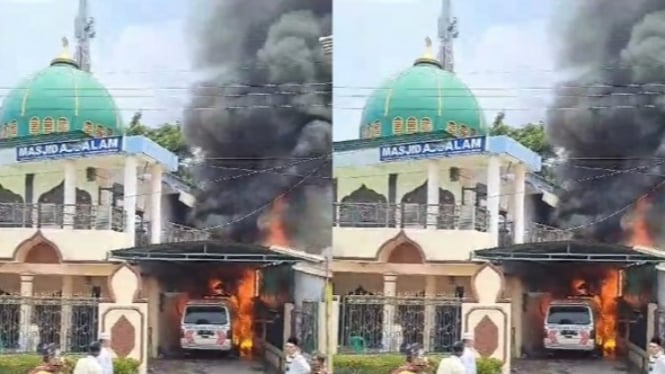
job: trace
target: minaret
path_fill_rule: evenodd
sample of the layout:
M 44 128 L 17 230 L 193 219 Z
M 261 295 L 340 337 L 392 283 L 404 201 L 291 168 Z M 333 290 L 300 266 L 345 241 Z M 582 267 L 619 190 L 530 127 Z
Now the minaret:
M 76 59 L 81 70 L 89 72 L 91 71 L 90 42 L 95 36 L 94 25 L 94 19 L 88 15 L 88 0 L 79 0 L 79 4 L 78 13 L 75 20 L 75 36 L 77 40 L 76 55 L 75 53 Z
M 438 23 L 438 30 L 440 47 L 439 48 L 439 54 L 438 58 L 442 65 L 444 70 L 452 72 L 454 71 L 454 62 L 453 41 L 458 37 L 457 20 L 452 14 L 451 0 L 442 0 L 442 8 Z

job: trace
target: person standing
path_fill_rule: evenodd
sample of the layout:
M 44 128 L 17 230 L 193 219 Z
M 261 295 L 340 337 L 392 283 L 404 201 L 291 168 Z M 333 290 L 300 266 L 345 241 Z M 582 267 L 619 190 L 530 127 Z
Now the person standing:
M 466 374 L 477 374 L 477 366 L 476 362 L 477 358 L 477 353 L 474 347 L 474 338 L 473 333 L 468 332 L 463 334 L 462 341 L 464 344 L 464 349 L 463 353 L 461 357 L 462 364 L 464 365 Z
M 114 373 L 112 352 L 110 348 L 110 344 L 111 338 L 110 334 L 106 333 L 101 333 L 99 337 L 99 341 L 101 348 L 99 356 L 97 358 L 103 370 L 103 374 L 112 374 Z
M 649 362 L 647 372 L 651 374 L 665 374 L 665 358 L 663 346 L 662 341 L 659 337 L 653 337 L 650 342 L 647 348 L 649 356 Z
M 439 365 L 436 374 L 465 374 L 466 372 L 465 368 L 461 360 L 461 356 L 463 355 L 465 347 L 464 343 L 460 341 L 455 343 L 452 348 L 453 348 L 453 354 L 449 357 L 442 359 Z
M 89 345 L 88 350 L 88 356 L 82 358 L 78 360 L 74 369 L 73 374 L 103 374 L 103 370 L 101 366 L 98 361 L 98 357 L 101 351 L 101 346 L 98 342 L 94 342 Z
M 285 373 L 290 374 L 311 374 L 311 369 L 310 365 L 308 361 L 303 355 L 299 346 L 299 342 L 298 338 L 294 337 L 290 337 L 287 341 L 285 345 L 286 362 L 285 369 Z

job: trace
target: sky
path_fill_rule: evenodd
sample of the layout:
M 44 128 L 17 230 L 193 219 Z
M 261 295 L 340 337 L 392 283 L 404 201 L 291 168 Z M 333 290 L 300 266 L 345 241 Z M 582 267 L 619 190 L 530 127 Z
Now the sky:
M 472 89 L 490 122 L 500 110 L 505 109 L 506 117 L 505 122 L 516 126 L 544 120 L 547 103 L 550 99 L 551 87 L 562 75 L 554 70 L 555 44 L 550 31 L 555 10 L 566 0 L 453 0 L 453 14 L 458 18 L 459 34 L 454 50 L 457 75 Z M 336 141 L 357 138 L 362 109 L 368 96 L 387 79 L 408 67 L 425 52 L 425 37 L 431 37 L 436 47 L 437 23 L 442 0 L 334 0 L 333 23 L 334 49 L 333 61 L 334 77 L 334 137 Z
M 127 122 L 135 111 L 142 110 L 145 124 L 155 125 L 180 119 L 183 107 L 188 99 L 188 87 L 198 76 L 191 68 L 191 41 L 185 32 L 191 5 L 201 0 L 112 0 L 89 0 L 97 34 L 92 43 L 93 73 L 111 91 Z M 453 13 L 458 17 L 460 34 L 455 46 L 456 71 L 478 97 L 489 121 L 504 108 L 507 123 L 516 125 L 543 120 L 551 87 L 560 75 L 554 71 L 555 47 L 549 31 L 556 0 L 453 0 Z M 424 51 L 424 39 L 429 36 L 436 41 L 437 21 L 442 0 L 334 0 L 333 24 L 334 46 L 333 60 L 334 68 L 334 140 L 356 139 L 361 112 L 367 96 L 387 78 L 410 66 Z M 74 46 L 74 19 L 79 0 L 0 0 L 0 42 L 4 58 L 0 60 L 0 99 L 22 79 L 45 67 L 61 50 L 61 38 L 66 35 Z

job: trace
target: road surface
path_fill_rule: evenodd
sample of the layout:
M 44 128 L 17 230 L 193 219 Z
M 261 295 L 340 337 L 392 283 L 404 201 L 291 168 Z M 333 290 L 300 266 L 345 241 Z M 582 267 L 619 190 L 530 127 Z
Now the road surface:
M 161 360 L 151 360 L 150 365 L 149 372 L 156 374 L 168 373 L 169 374 L 265 374 L 261 364 L 256 362 L 242 360 L 224 359 L 163 359 Z
M 551 359 L 534 359 L 514 360 L 512 366 L 512 372 L 516 374 L 532 374 L 536 373 L 541 374 L 626 374 L 631 373 L 623 361 L 614 361 L 598 359 L 559 359 L 553 358 Z

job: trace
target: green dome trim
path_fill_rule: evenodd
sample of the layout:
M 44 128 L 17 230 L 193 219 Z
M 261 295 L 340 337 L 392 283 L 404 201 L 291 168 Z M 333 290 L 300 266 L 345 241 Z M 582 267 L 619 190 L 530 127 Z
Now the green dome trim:
M 50 66 L 23 81 L 7 95 L 0 110 L 0 143 L 18 143 L 87 137 L 99 137 L 123 134 L 123 129 L 120 113 L 111 94 L 93 75 L 79 69 L 77 64 L 65 55 L 53 59 Z
M 442 69 L 439 61 L 425 57 L 417 60 L 413 66 L 388 80 L 372 93 L 365 105 L 360 126 L 360 138 L 370 138 L 445 131 L 452 136 L 461 137 L 487 134 L 488 130 L 484 115 L 476 98 L 468 87 L 454 74 Z

